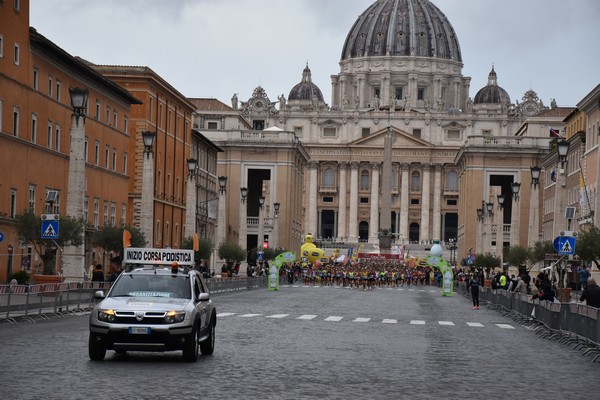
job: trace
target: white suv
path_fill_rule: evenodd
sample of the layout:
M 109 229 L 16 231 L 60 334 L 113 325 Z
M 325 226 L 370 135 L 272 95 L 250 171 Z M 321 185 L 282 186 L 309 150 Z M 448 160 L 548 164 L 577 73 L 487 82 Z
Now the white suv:
M 130 351 L 165 351 L 182 350 L 184 361 L 193 362 L 197 361 L 199 349 L 203 355 L 210 355 L 214 352 L 216 317 L 216 310 L 200 272 L 190 269 L 173 267 L 155 266 L 138 268 L 121 273 L 105 297 L 103 290 L 96 292 L 94 298 L 102 300 L 94 308 L 90 317 L 89 354 L 90 360 L 103 360 L 107 350 L 113 350 L 119 353 Z

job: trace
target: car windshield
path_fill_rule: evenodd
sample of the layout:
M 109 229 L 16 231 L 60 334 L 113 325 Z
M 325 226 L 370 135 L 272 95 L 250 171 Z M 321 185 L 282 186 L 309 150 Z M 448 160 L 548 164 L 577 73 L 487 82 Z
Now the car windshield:
M 114 284 L 110 294 L 111 297 L 155 297 L 184 298 L 189 299 L 191 296 L 191 290 L 188 276 L 181 275 L 161 274 L 123 274 Z

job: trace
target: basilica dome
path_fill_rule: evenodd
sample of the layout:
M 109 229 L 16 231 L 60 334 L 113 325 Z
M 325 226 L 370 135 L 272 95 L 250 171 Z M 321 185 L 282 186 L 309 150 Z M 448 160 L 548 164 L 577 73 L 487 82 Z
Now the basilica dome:
M 319 102 L 323 102 L 324 100 L 322 93 L 318 86 L 312 82 L 311 70 L 307 65 L 303 71 L 303 74 L 301 82 L 294 86 L 291 90 L 288 97 L 289 101 L 299 100 L 312 101 L 316 98 Z
M 477 92 L 473 102 L 476 104 L 510 104 L 510 97 L 506 90 L 499 86 L 497 82 L 497 75 L 493 67 L 488 77 L 488 84 Z
M 385 56 L 410 56 L 446 59 L 462 62 L 459 43 L 455 31 L 446 17 L 437 7 L 428 0 L 378 0 L 360 15 L 347 36 L 341 58 L 343 60 L 362 57 Z

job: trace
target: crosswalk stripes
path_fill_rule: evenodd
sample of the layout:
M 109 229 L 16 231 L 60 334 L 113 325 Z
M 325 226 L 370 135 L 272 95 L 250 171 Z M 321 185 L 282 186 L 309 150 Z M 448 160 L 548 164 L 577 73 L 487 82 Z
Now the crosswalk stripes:
M 296 319 L 303 320 L 311 320 L 316 318 L 318 316 L 316 315 L 303 315 L 299 317 Z
M 218 313 L 216 317 L 221 318 L 228 317 L 253 318 L 262 317 L 272 319 L 284 319 L 290 317 L 290 314 L 276 314 L 268 315 L 255 313 L 239 314 L 232 312 L 226 312 L 222 313 Z M 398 320 L 385 318 L 380 321 L 372 318 L 364 317 L 357 317 L 350 321 L 356 323 L 370 323 L 393 324 L 399 324 Z M 308 321 L 317 319 L 318 315 L 314 314 L 306 314 L 295 317 L 295 319 Z M 330 322 L 339 322 L 343 320 L 345 316 L 327 316 L 322 319 L 323 321 Z M 409 325 L 427 325 L 427 321 L 423 320 L 412 320 L 408 321 L 401 321 L 401 323 L 408 322 Z M 489 324 L 502 329 L 516 329 L 513 325 L 497 323 L 495 324 Z M 485 328 L 484 324 L 477 322 L 465 322 L 466 326 L 477 328 Z M 436 321 L 439 326 L 456 326 L 455 322 L 449 321 Z

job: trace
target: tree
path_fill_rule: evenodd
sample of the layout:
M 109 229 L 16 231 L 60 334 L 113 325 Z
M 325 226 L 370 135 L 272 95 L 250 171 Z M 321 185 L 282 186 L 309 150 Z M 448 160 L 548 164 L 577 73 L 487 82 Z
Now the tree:
M 479 269 L 483 268 L 486 272 L 486 276 L 489 277 L 490 273 L 493 269 L 501 266 L 501 260 L 490 253 L 488 252 L 484 254 L 477 254 L 475 261 L 474 266 Z
M 222 268 L 225 270 L 221 272 L 229 272 L 233 267 L 236 263 L 244 261 L 246 258 L 246 250 L 237 244 L 236 243 L 222 242 L 219 246 L 218 251 L 218 255 L 220 259 L 226 259 L 226 265 Z
M 199 250 L 195 252 L 194 258 L 196 265 L 202 260 L 209 260 L 212 254 L 212 250 L 213 246 L 212 241 L 208 238 L 199 238 Z M 193 238 L 191 236 L 183 240 L 181 247 L 182 249 L 186 249 L 190 250 L 193 249 Z
M 528 271 L 530 270 L 533 265 L 539 262 L 544 262 L 548 254 L 555 254 L 556 252 L 551 241 L 536 241 L 533 246 L 529 248 L 528 252 L 529 254 L 528 259 L 530 263 L 530 267 Z
M 576 248 L 576 255 L 579 256 L 580 260 L 588 263 L 593 262 L 599 270 L 600 266 L 598 259 L 600 259 L 600 229 L 594 225 L 592 225 L 589 230 L 583 232 L 577 237 Z
M 56 274 L 55 260 L 56 256 L 56 251 L 67 246 L 79 246 L 83 244 L 84 238 L 84 221 L 70 216 L 59 217 L 59 235 L 58 239 L 41 239 L 41 218 L 30 211 L 15 215 L 15 223 L 19 237 L 26 243 L 30 243 L 42 261 L 44 274 Z
M 126 228 L 131 234 L 131 247 L 145 247 L 146 241 L 142 233 L 138 228 L 126 226 L 119 227 L 106 225 L 91 234 L 91 242 L 93 245 L 103 249 L 103 257 L 112 253 L 111 261 L 116 260 L 120 261 L 123 257 L 123 233 Z
M 510 246 L 507 248 L 505 248 L 504 255 L 504 259 L 509 265 L 516 266 L 519 271 L 519 276 L 523 276 L 527 274 L 527 269 L 525 263 L 528 259 L 529 255 L 529 251 L 527 248 L 520 246 Z

